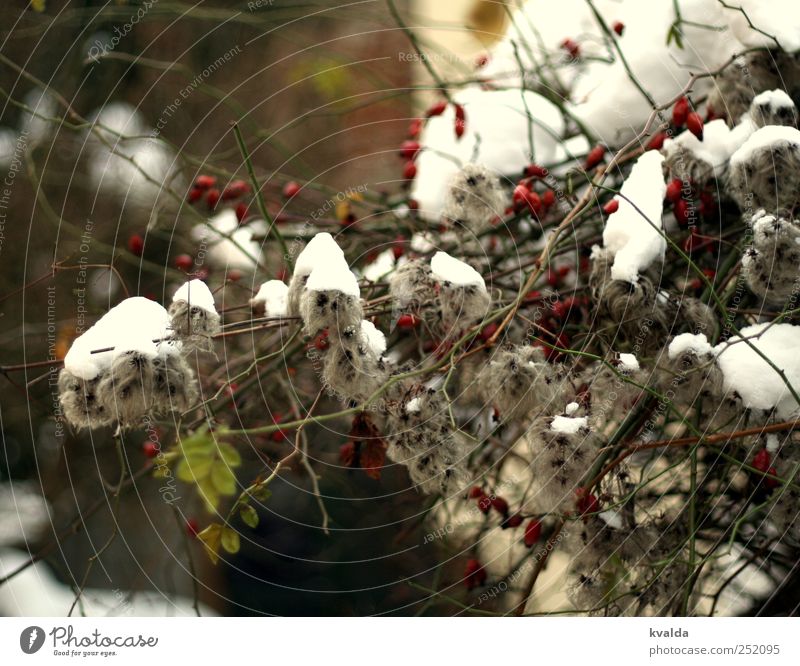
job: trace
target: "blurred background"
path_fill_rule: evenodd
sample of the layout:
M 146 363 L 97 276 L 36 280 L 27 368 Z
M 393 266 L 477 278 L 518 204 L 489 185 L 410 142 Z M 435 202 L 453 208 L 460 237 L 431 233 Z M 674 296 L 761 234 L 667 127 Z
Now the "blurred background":
M 371 213 L 404 194 L 397 149 L 407 134 L 409 122 L 430 100 L 429 76 L 386 2 L 299 2 L 284 0 L 229 2 L 11 0 L 2 4 L 0 59 L 0 307 L 0 379 L 2 575 L 8 574 L 25 550 L 44 555 L 44 561 L 0 589 L 0 614 L 67 614 L 79 588 L 86 590 L 73 612 L 139 612 L 131 592 L 153 591 L 149 613 L 188 612 L 195 593 L 207 612 L 234 614 L 332 615 L 457 613 L 459 601 L 429 600 L 424 587 L 447 587 L 447 563 L 465 556 L 446 538 L 426 544 L 425 499 L 410 489 L 404 470 L 391 466 L 379 479 L 339 466 L 339 449 L 347 431 L 309 427 L 306 433 L 331 524 L 325 535 L 307 471 L 298 464 L 274 482 L 258 527 L 247 532 L 239 553 L 214 567 L 191 535 L 211 519 L 190 487 L 178 481 L 177 502 L 163 502 L 160 480 L 142 472 L 151 435 L 144 431 L 125 434 L 122 468 L 111 431 L 75 433 L 55 419 L 57 363 L 75 336 L 126 295 L 145 295 L 164 303 L 189 270 L 209 282 L 225 312 L 246 314 L 246 303 L 260 283 L 283 273 L 281 257 L 265 252 L 256 266 L 240 247 L 261 251 L 258 225 L 247 226 L 255 201 L 246 197 L 227 202 L 186 201 L 198 175 L 213 175 L 223 185 L 249 176 L 231 125 L 237 121 L 272 215 L 289 225 L 314 217 L 322 227 L 353 222 L 353 248 L 370 252 Z M 501 29 L 506 14 L 500 2 L 421 0 L 396 4 L 423 44 L 436 43 L 436 69 L 456 78 L 471 71 L 474 59 Z M 251 388 L 214 404 L 232 423 L 270 424 L 289 408 L 278 394 L 296 373 L 288 362 L 262 368 Z M 218 341 L 215 357 L 204 360 L 211 391 L 223 386 L 229 361 L 252 360 L 263 342 L 257 333 Z M 284 438 L 267 437 L 243 447 L 242 483 L 288 452 Z M 226 234 L 243 228 L 236 247 L 197 234 L 209 220 Z M 175 441 L 175 428 L 163 423 L 156 433 L 164 449 Z M 303 184 L 297 196 L 285 197 L 286 184 Z M 125 469 L 125 491 L 114 497 L 121 470 Z M 234 209 L 244 225 L 230 225 Z

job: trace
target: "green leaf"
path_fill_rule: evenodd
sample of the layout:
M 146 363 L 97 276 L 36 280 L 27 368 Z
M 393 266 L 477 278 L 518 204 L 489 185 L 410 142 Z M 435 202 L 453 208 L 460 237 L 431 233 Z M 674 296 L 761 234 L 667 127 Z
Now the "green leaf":
M 232 470 L 222 461 L 216 461 L 211 468 L 211 479 L 214 486 L 221 495 L 232 495 L 236 493 L 236 479 Z
M 188 483 L 197 483 L 207 477 L 212 472 L 212 468 L 215 463 L 212 458 L 204 458 L 191 463 L 186 459 L 181 460 L 176 467 L 176 475 L 178 479 Z
M 222 529 L 221 540 L 221 544 L 224 550 L 232 554 L 238 553 L 240 549 L 240 538 L 238 533 L 230 527 L 226 526 Z
M 214 438 L 205 426 L 199 429 L 190 435 L 183 437 L 179 439 L 180 447 L 185 456 L 188 451 L 200 451 L 205 450 L 209 452 L 209 455 L 213 454 L 215 447 Z
M 251 506 L 247 504 L 243 504 L 240 508 L 240 517 L 245 524 L 252 528 L 256 528 L 259 523 L 259 516 L 256 510 Z
M 220 442 L 218 446 L 220 457 L 229 467 L 238 467 L 241 463 L 241 457 L 239 453 L 231 444 Z
M 203 500 L 205 505 L 206 510 L 210 513 L 216 513 L 216 509 L 219 502 L 219 494 L 216 488 L 210 478 L 202 479 L 198 484 L 198 492 Z
M 218 551 L 220 546 L 222 535 L 222 525 L 217 523 L 213 523 L 197 534 L 197 538 L 204 544 L 207 553 L 213 564 L 217 564 L 219 558 Z
M 262 485 L 253 489 L 251 493 L 252 497 L 261 502 L 265 502 L 271 497 L 272 493 L 268 487 Z

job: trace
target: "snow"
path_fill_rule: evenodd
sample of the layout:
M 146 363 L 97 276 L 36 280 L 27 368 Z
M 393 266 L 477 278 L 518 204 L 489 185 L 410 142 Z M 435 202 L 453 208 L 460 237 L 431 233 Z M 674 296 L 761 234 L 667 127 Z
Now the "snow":
M 753 99 L 752 106 L 765 106 L 778 108 L 783 107 L 793 108 L 795 105 L 793 99 L 783 90 L 779 89 L 775 89 L 762 92 Z
M 55 118 L 61 115 L 55 97 L 49 92 L 34 88 L 27 92 L 22 101 L 33 113 L 23 110 L 19 118 L 19 124 L 20 134 L 24 134 L 26 143 L 37 144 L 45 140 L 58 128 L 58 123 L 47 119 Z
M 8 169 L 14 159 L 15 153 L 18 159 L 22 156 L 18 152 L 18 136 L 16 132 L 10 128 L 6 127 L 0 127 L 0 164 L 3 168 Z
M 43 562 L 36 562 L 0 587 L 0 615 L 6 617 L 66 617 L 75 601 L 75 593 L 72 587 L 58 580 L 48 565 Z M 86 587 L 81 594 L 80 614 L 91 617 L 128 616 L 155 617 L 160 616 L 196 616 L 192 598 L 167 593 L 162 590 L 152 591 L 115 590 Z M 0 548 L 0 577 L 8 575 L 30 560 L 30 556 L 26 551 L 8 548 Z M 200 609 L 202 616 L 217 616 L 216 612 L 201 602 Z
M 160 304 L 142 297 L 133 297 L 124 300 L 109 311 L 90 328 L 74 341 L 64 359 L 65 369 L 77 377 L 86 380 L 91 380 L 108 368 L 118 356 L 129 351 L 137 351 L 149 358 L 154 358 L 159 352 L 168 352 L 174 348 L 165 342 L 152 342 L 169 337 L 170 318 L 167 312 Z M 99 353 L 91 353 L 101 349 L 110 349 Z
M 716 69 L 742 50 L 739 41 L 732 36 L 727 24 L 728 15 L 716 0 L 680 0 L 682 48 L 674 40 L 667 45 L 667 31 L 676 18 L 673 2 L 647 2 L 629 0 L 618 4 L 616 9 L 603 12 L 608 24 L 618 19 L 625 24 L 624 35 L 615 39 L 635 78 L 658 104 L 663 104 L 678 96 L 688 82 L 692 72 L 702 72 Z M 576 103 L 571 110 L 602 142 L 617 146 L 632 138 L 644 125 L 651 112 L 651 105 L 634 82 L 617 54 L 613 63 L 596 60 L 588 63 L 572 89 L 572 98 Z M 695 82 L 693 90 L 698 97 L 712 86 L 708 79 Z M 551 10 L 549 6 L 539 10 L 543 13 Z M 552 8 L 558 13 L 560 3 Z M 583 46 L 583 41 L 578 34 L 579 45 Z M 718 30 L 706 26 L 720 26 Z
M 777 417 L 786 420 L 793 418 L 800 412 L 800 407 L 779 374 L 749 345 L 736 336 L 714 348 L 724 378 L 723 384 L 726 391 L 736 391 L 741 397 L 746 408 L 767 410 L 776 408 Z M 787 379 L 796 392 L 800 393 L 800 327 L 790 324 L 777 324 L 763 323 L 746 327 L 740 330 L 741 335 L 785 373 Z
M 316 234 L 297 257 L 295 262 L 294 275 L 299 277 L 303 277 L 311 274 L 315 267 L 323 263 L 339 258 L 344 260 L 344 255 L 341 249 L 329 233 L 324 232 Z
M 766 445 L 765 447 L 768 452 L 772 454 L 776 453 L 780 447 L 778 436 L 773 433 L 769 433 L 766 438 Z
M 395 269 L 395 262 L 394 251 L 390 248 L 379 253 L 375 260 L 366 266 L 363 270 L 363 277 L 372 282 L 376 282 Z
M 286 316 L 288 286 L 283 282 L 279 280 L 271 280 L 262 284 L 259 290 L 254 297 L 250 301 L 252 305 L 263 303 L 265 310 L 265 315 L 269 317 Z
M 667 242 L 659 231 L 662 227 L 661 219 L 666 186 L 662 171 L 663 155 L 656 151 L 648 151 L 641 156 L 634 165 L 630 174 L 622 185 L 621 194 L 635 204 L 636 208 L 623 197 L 618 197 L 619 209 L 609 216 L 603 234 L 604 246 L 616 256 L 611 271 L 612 279 L 636 282 L 639 273 L 657 260 L 663 260 Z
M 241 227 L 234 210 L 227 208 L 205 222 L 194 226 L 192 230 L 192 238 L 206 249 L 206 257 L 212 264 L 225 268 L 236 268 L 244 270 L 253 270 L 259 260 L 261 253 L 261 244 L 253 240 L 253 236 L 266 233 L 267 228 L 263 220 L 254 220 Z
M 668 348 L 668 359 L 673 360 L 689 352 L 692 352 L 699 357 L 711 354 L 713 350 L 704 334 L 698 334 L 684 333 L 675 337 L 671 342 Z
M 213 295 L 206 283 L 198 279 L 194 279 L 183 284 L 175 293 L 172 302 L 185 301 L 191 305 L 199 307 L 213 314 L 217 314 Z
M 428 253 L 435 248 L 432 235 L 426 232 L 424 233 L 417 232 L 412 235 L 410 243 L 410 248 L 415 252 L 422 254 Z
M 114 102 L 99 109 L 91 115 L 95 132 L 87 132 L 85 143 L 89 175 L 94 187 L 116 196 L 123 201 L 130 201 L 141 206 L 152 207 L 162 188 L 173 185 L 183 187 L 175 183 L 176 169 L 176 158 L 171 149 L 158 139 L 154 130 L 150 128 L 142 116 L 135 108 L 124 102 Z
M 794 127 L 786 126 L 768 125 L 755 131 L 731 157 L 731 165 L 737 164 L 749 161 L 756 152 L 763 150 L 773 150 L 780 145 L 789 145 L 800 149 L 800 131 Z
M 728 3 L 731 8 L 724 10 L 733 35 L 746 47 L 776 47 L 775 41 L 770 36 L 774 37 L 783 49 L 791 52 L 800 50 L 800 12 L 798 12 L 796 0 L 740 0 Z M 748 18 L 758 30 L 751 28 L 748 23 Z
M 664 151 L 668 156 L 673 148 L 679 146 L 689 151 L 701 159 L 713 166 L 715 176 L 720 176 L 726 169 L 731 156 L 745 141 L 753 131 L 755 127 L 749 118 L 745 117 L 742 122 L 733 129 L 729 128 L 723 119 L 716 119 L 705 124 L 703 132 L 703 140 L 701 141 L 688 130 L 683 132 L 674 139 L 666 139 L 664 146 Z
M 618 371 L 625 373 L 630 373 L 638 371 L 640 367 L 639 363 L 635 355 L 628 353 L 619 353 L 619 360 Z
M 550 426 L 551 431 L 567 434 L 577 434 L 581 428 L 586 428 L 588 422 L 587 417 L 554 416 Z
M 624 525 L 620 512 L 613 509 L 609 509 L 599 513 L 598 515 L 610 528 L 622 530 Z
M 485 283 L 483 278 L 474 268 L 442 251 L 438 251 L 431 260 L 430 265 L 433 276 L 439 280 L 444 282 L 448 282 L 456 286 L 477 286 L 485 292 Z
M 565 407 L 565 412 L 567 416 L 571 416 L 576 412 L 578 411 L 579 407 L 579 403 L 575 402 L 571 402 Z
M 520 173 L 525 166 L 530 163 L 529 122 L 523 97 L 534 120 L 532 130 L 536 162 L 543 164 L 553 163 L 561 153 L 559 143 L 564 127 L 562 114 L 555 105 L 536 93 L 518 90 L 483 90 L 477 86 L 460 91 L 453 96 L 454 101 L 464 107 L 466 121 L 465 133 L 459 140 L 454 133 L 455 110 L 450 104 L 443 114 L 429 119 L 426 123 L 420 138 L 422 150 L 416 160 L 417 173 L 409 196 L 419 203 L 419 214 L 426 218 L 437 219 L 441 216 L 449 184 L 464 165 L 471 162 L 479 164 L 494 172 L 511 176 Z
M 310 274 L 305 288 L 310 291 L 338 291 L 356 298 L 360 298 L 360 291 L 356 277 L 350 270 L 346 260 L 341 256 L 339 257 L 329 255 L 316 265 Z
M 387 346 L 385 335 L 369 320 L 362 320 L 361 325 L 361 331 L 362 337 L 375 355 L 379 357 L 383 355 L 386 350 Z
M 16 481 L 10 481 L 0 484 L 0 546 L 18 544 L 33 543 L 40 537 L 45 528 L 49 526 L 51 521 L 49 505 L 34 482 Z
M 421 406 L 421 397 L 416 397 L 408 402 L 405 406 L 405 411 L 408 413 L 419 413 Z

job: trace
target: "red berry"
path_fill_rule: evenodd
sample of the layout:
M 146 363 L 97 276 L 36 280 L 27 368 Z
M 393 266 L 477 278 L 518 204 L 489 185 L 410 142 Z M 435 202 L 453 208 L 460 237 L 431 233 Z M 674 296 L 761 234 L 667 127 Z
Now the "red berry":
M 771 465 L 771 457 L 769 452 L 766 449 L 762 449 L 755 454 L 752 463 L 752 467 L 765 474 L 769 469 Z
M 490 497 L 483 495 L 478 500 L 478 508 L 482 513 L 487 514 L 492 506 L 492 501 Z
M 214 210 L 216 207 L 221 197 L 220 190 L 216 188 L 212 188 L 207 191 L 206 196 L 206 201 L 207 205 L 210 210 Z
M 512 200 L 518 210 L 527 206 L 532 212 L 537 213 L 541 210 L 541 199 L 537 193 L 529 189 L 527 185 L 520 183 L 515 188 L 512 195 Z
M 485 495 L 484 491 L 478 486 L 474 486 L 469 490 L 468 497 L 471 499 L 477 499 Z
M 525 546 L 529 548 L 535 544 L 541 537 L 542 526 L 540 521 L 536 519 L 531 519 L 525 528 L 524 539 Z
M 576 495 L 577 499 L 576 503 L 578 511 L 581 515 L 598 512 L 600 508 L 600 504 L 598 498 L 593 494 L 589 492 L 584 488 L 578 488 L 576 491 Z
M 412 120 L 409 126 L 408 135 L 411 139 L 416 139 L 420 135 L 422 128 L 423 123 L 422 119 L 417 118 Z
M 409 210 L 415 211 L 419 209 L 419 202 L 415 199 L 408 199 L 407 204 Z
M 766 477 L 764 481 L 765 486 L 769 488 L 776 488 L 779 484 L 778 479 Z M 777 472 L 774 467 L 771 467 L 767 470 L 767 474 L 773 476 L 777 476 Z
M 675 217 L 679 225 L 684 226 L 690 226 L 690 223 L 693 216 L 693 208 L 686 199 L 681 198 L 675 202 L 673 209 Z
M 301 188 L 297 182 L 293 181 L 288 181 L 284 186 L 282 190 L 283 195 L 286 199 L 290 199 L 297 195 Z
M 242 276 L 242 272 L 236 268 L 228 270 L 227 274 L 226 279 L 231 282 L 237 282 L 241 280 Z
M 412 314 L 403 314 L 398 318 L 397 323 L 397 327 L 404 330 L 409 330 L 415 328 L 420 322 L 419 318 Z
M 177 268 L 185 272 L 189 272 L 194 264 L 194 260 L 190 255 L 186 254 L 180 254 L 174 259 L 174 263 Z
M 401 144 L 400 153 L 403 158 L 407 160 L 414 160 L 419 152 L 421 147 L 419 142 L 411 140 L 406 140 Z
M 144 248 L 144 240 L 142 236 L 138 234 L 134 234 L 129 237 L 128 242 L 128 248 L 131 253 L 137 256 L 142 256 Z
M 464 576 L 464 580 L 468 590 L 472 590 L 474 588 L 482 585 L 485 583 L 487 576 L 486 571 L 478 560 L 473 558 L 468 560 L 465 567 Z
M 200 531 L 198 521 L 194 518 L 189 518 L 186 522 L 186 530 L 187 534 L 191 537 L 196 537 Z
M 548 175 L 548 170 L 544 167 L 535 164 L 531 164 L 526 167 L 525 171 L 525 175 L 531 177 L 542 179 Z
M 612 199 L 606 203 L 603 207 L 603 211 L 608 215 L 612 214 L 618 210 L 619 206 L 619 199 Z
M 678 201 L 681 198 L 683 186 L 683 181 L 676 178 L 671 181 L 667 186 L 666 191 L 666 199 L 674 203 Z
M 556 197 L 555 192 L 551 189 L 547 189 L 542 196 L 542 204 L 545 208 L 549 208 L 555 203 Z
M 500 497 L 494 497 L 490 499 L 491 503 L 491 506 L 499 513 L 504 516 L 508 515 L 509 506 L 506 500 Z
M 686 120 L 686 128 L 701 141 L 703 140 L 703 131 L 704 125 L 701 116 L 695 112 L 688 113 Z
M 646 150 L 659 150 L 663 147 L 664 143 L 667 138 L 666 132 L 659 132 L 652 136 L 652 137 L 646 146 Z
M 250 187 L 248 183 L 242 180 L 235 180 L 225 187 L 222 193 L 222 200 L 229 200 L 238 198 L 250 192 Z
M 491 322 L 482 329 L 480 333 L 480 338 L 486 343 L 495 333 L 499 327 L 497 323 Z
M 416 166 L 413 162 L 409 161 L 405 163 L 403 170 L 403 178 L 407 180 L 412 180 L 416 176 L 417 170 Z
M 239 202 L 235 209 L 236 216 L 239 223 L 244 222 L 248 214 L 248 208 L 247 204 L 243 202 Z
M 454 125 L 454 131 L 457 138 L 461 138 L 465 132 L 465 127 L 466 127 L 464 119 L 456 118 Z
M 605 147 L 601 145 L 597 145 L 590 150 L 586 158 L 585 168 L 588 170 L 598 166 L 602 161 L 606 151 Z
M 405 250 L 404 246 L 405 240 L 402 236 L 398 236 L 392 246 L 393 257 L 397 260 L 404 255 Z
M 503 523 L 503 528 L 515 528 L 522 524 L 524 518 L 518 513 L 510 515 Z
M 612 28 L 615 33 L 620 36 L 623 34 L 625 27 L 624 23 L 620 21 L 615 21 L 612 26 Z
M 447 106 L 447 101 L 441 101 L 431 106 L 426 112 L 426 117 L 432 117 L 441 115 L 446 110 Z
M 146 458 L 153 458 L 157 456 L 160 452 L 160 448 L 158 444 L 151 440 L 147 440 L 143 445 L 143 452 Z
M 203 189 L 197 187 L 193 187 L 189 192 L 187 196 L 187 201 L 190 203 L 194 203 L 198 201 L 202 197 L 204 193 Z
M 330 345 L 328 338 L 328 331 L 324 329 L 314 340 L 314 346 L 317 350 L 322 351 L 327 350 Z
M 580 54 L 580 47 L 574 40 L 570 38 L 566 38 L 561 42 L 560 47 L 569 53 L 572 58 L 577 58 Z
M 217 184 L 217 178 L 213 176 L 209 175 L 201 175 L 196 178 L 194 185 L 195 187 L 201 190 L 207 190 Z
M 675 127 L 681 127 L 685 124 L 690 111 L 690 107 L 688 99 L 685 97 L 681 97 L 674 105 L 672 113 L 672 122 Z

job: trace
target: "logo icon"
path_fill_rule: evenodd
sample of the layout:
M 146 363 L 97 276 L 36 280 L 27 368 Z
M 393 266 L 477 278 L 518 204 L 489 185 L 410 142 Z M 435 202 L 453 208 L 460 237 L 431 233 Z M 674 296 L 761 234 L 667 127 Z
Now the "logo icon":
M 20 638 L 20 646 L 23 652 L 27 654 L 32 654 L 37 652 L 43 646 L 45 639 L 45 634 L 43 628 L 36 626 L 30 626 L 22 631 Z

